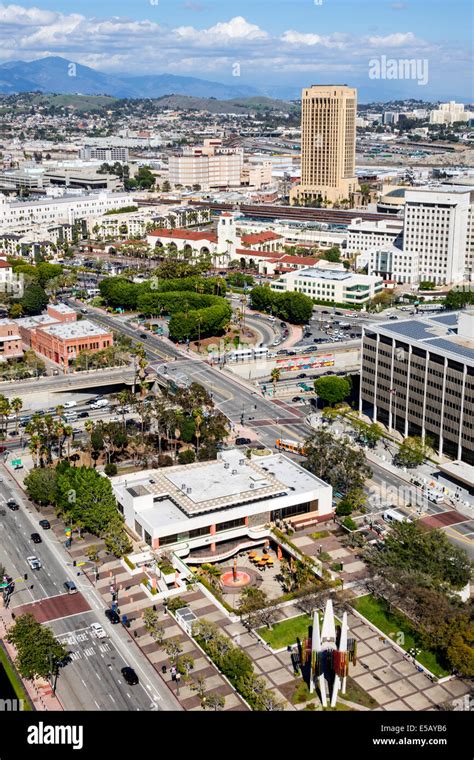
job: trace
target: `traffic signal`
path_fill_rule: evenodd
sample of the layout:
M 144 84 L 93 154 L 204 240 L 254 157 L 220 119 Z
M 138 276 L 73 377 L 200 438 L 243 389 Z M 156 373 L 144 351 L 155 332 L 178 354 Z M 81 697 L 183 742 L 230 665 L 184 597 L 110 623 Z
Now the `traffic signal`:
M 24 575 L 24 579 L 25 581 L 28 580 L 28 575 L 26 572 Z
M 77 563 L 77 561 L 75 560 L 73 560 L 73 567 L 76 567 Z

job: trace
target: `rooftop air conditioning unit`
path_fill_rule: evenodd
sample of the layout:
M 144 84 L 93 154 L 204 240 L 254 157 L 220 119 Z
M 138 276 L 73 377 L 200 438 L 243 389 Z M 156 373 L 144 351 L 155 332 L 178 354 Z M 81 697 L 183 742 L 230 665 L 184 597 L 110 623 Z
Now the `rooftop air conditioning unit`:
M 253 489 L 254 489 L 255 485 L 252 481 L 250 484 L 250 488 Z
M 187 494 L 190 494 L 192 492 L 192 488 L 190 487 L 189 486 L 186 490 Z
M 237 474 L 237 470 L 235 469 L 232 470 L 232 475 L 236 475 Z
M 224 464 L 224 468 L 227 469 L 229 469 L 230 465 L 228 462 L 225 462 Z
M 181 489 L 184 490 L 186 490 L 186 484 L 184 483 L 181 484 Z
M 245 460 L 244 459 L 240 459 L 239 461 L 239 465 L 242 466 L 245 464 Z

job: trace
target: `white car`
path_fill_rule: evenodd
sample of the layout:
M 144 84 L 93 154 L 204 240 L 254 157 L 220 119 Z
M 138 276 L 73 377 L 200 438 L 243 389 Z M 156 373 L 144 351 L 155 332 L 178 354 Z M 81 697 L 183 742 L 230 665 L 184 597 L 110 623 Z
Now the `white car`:
M 91 624 L 90 628 L 91 632 L 96 638 L 101 639 L 107 636 L 106 632 L 105 631 L 100 623 L 95 622 Z
M 75 401 L 70 400 L 63 403 L 63 407 L 66 409 L 67 408 L 71 408 L 77 406 L 77 402 Z
M 34 570 L 40 569 L 42 567 L 41 562 L 37 557 L 32 555 L 32 556 L 27 557 L 27 561 L 31 569 Z

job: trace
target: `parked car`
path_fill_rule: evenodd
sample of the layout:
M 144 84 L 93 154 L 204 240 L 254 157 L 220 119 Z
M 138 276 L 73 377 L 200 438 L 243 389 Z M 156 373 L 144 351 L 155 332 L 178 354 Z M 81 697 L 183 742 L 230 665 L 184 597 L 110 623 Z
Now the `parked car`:
M 6 506 L 12 511 L 17 511 L 19 510 L 19 506 L 17 502 L 11 499 L 10 499 L 6 502 Z
M 63 586 L 68 594 L 74 594 L 78 592 L 78 591 L 77 587 L 73 581 L 67 581 L 65 582 L 64 582 Z
M 145 340 L 148 337 L 147 334 L 143 333 L 142 332 L 139 336 L 140 338 Z
M 389 318 L 389 320 L 397 320 L 399 319 L 398 316 L 394 315 L 391 315 Z
M 297 403 L 302 401 L 303 400 L 302 397 L 298 396 L 296 396 L 292 398 L 292 403 Z
M 52 528 L 50 523 L 47 519 L 43 519 L 39 521 L 39 526 L 45 530 Z
M 121 669 L 122 675 L 127 684 L 132 685 L 136 685 L 140 682 L 137 675 L 133 668 L 127 666 Z
M 235 443 L 237 446 L 250 445 L 251 441 L 251 439 L 243 437 L 237 437 Z
M 32 533 L 30 537 L 33 542 L 33 543 L 37 544 L 42 543 L 42 539 L 40 535 L 38 533 L 34 532 L 35 533 Z
M 297 375 L 297 377 L 298 379 L 302 379 L 307 377 L 307 374 L 305 373 L 301 373 Z
M 32 555 L 26 558 L 29 565 L 32 570 L 36 570 L 41 568 L 42 567 L 41 562 L 36 556 Z
M 113 624 L 117 624 L 120 623 L 120 618 L 117 612 L 111 609 L 106 609 L 105 611 L 105 615 L 109 621 Z

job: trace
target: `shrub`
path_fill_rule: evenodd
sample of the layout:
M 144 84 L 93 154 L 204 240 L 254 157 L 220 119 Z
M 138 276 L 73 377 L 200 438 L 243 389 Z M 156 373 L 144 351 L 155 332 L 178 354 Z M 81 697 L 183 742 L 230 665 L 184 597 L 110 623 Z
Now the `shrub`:
M 117 474 L 117 465 L 114 463 L 109 463 L 105 465 L 104 470 L 105 474 L 108 476 L 113 476 Z

